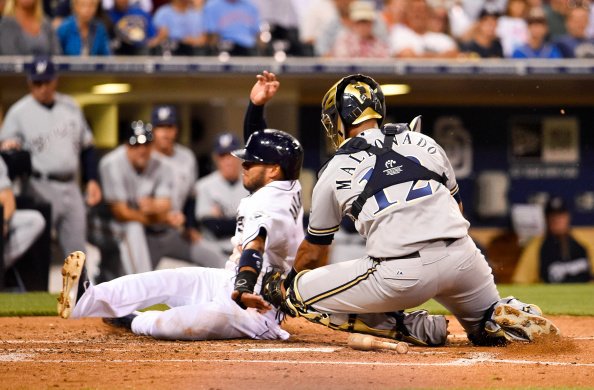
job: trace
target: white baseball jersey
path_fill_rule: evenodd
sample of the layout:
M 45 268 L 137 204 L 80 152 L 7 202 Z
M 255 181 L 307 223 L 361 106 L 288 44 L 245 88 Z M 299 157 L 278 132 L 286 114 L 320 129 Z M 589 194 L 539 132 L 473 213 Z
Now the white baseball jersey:
M 458 189 L 453 169 L 443 150 L 432 138 L 420 133 L 408 131 L 396 135 L 392 149 L 440 175 L 444 172 L 447 177 L 447 187 L 434 180 L 422 180 L 394 185 L 384 189 L 368 199 L 356 221 L 356 227 L 360 234 L 367 239 L 366 249 L 369 256 L 380 258 L 385 257 L 396 257 L 409 254 L 419 250 L 431 241 L 452 238 L 460 238 L 466 236 L 469 225 L 460 212 L 458 204 L 452 196 Z M 312 236 L 330 236 L 338 230 L 342 217 L 350 212 L 352 204 L 363 190 L 373 171 L 376 157 L 362 151 L 351 154 L 343 154 L 335 156 L 324 169 L 314 189 L 308 232 Z M 371 129 L 360 134 L 367 142 L 381 146 L 384 136 L 380 129 Z M 392 167 L 397 174 L 399 167 Z
M 81 150 L 91 146 L 93 141 L 92 134 L 79 106 L 71 97 L 56 92 L 54 106 L 50 109 L 42 105 L 30 95 L 23 97 L 10 108 L 6 116 L 0 132 L 0 140 L 15 139 L 20 141 L 23 149 L 30 151 L 33 169 L 41 173 L 66 174 L 74 174 L 78 172 Z
M 174 177 L 174 187 L 172 197 L 172 210 L 181 212 L 188 197 L 192 194 L 194 184 L 197 178 L 197 166 L 196 159 L 193 152 L 188 148 L 177 143 L 174 147 L 174 151 L 172 156 L 168 156 L 155 151 L 156 156 L 171 166 Z
M 304 236 L 303 231 L 303 209 L 301 203 L 301 185 L 297 180 L 290 181 L 275 181 L 261 188 L 241 201 L 237 213 L 237 222 L 236 233 L 232 241 L 243 248 L 247 244 L 256 238 L 263 228 L 266 232 L 265 249 L 264 251 L 262 270 L 273 268 L 285 273 L 289 272 L 293 264 L 297 250 Z M 231 256 L 226 268 L 235 271 L 239 261 L 239 256 Z M 261 274 L 257 285 L 261 284 Z M 257 286 L 255 291 L 259 291 Z
M 126 147 L 121 145 L 103 157 L 100 162 L 100 173 L 104 191 L 104 197 L 107 202 L 126 202 L 130 207 L 137 208 L 137 200 L 143 197 L 154 197 L 158 198 L 171 197 L 174 186 L 174 176 L 169 165 L 158 159 L 152 156 L 144 172 L 138 173 L 131 164 L 126 154 Z

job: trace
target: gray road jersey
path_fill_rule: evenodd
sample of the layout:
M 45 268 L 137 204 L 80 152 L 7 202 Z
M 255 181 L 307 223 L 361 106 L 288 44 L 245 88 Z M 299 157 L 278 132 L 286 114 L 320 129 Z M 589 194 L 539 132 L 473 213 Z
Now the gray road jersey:
M 469 225 L 462 215 L 455 200 L 452 196 L 458 189 L 453 169 L 442 148 L 431 138 L 423 134 L 409 131 L 396 135 L 393 148 L 397 152 L 420 163 L 424 166 L 440 175 L 444 172 L 448 178 L 447 187 L 433 180 L 401 183 L 384 189 L 367 200 L 356 222 L 356 227 L 360 234 L 367 239 L 366 251 L 369 256 L 378 257 L 396 257 L 412 253 L 424 247 L 429 241 L 448 238 L 460 238 L 466 235 Z M 337 230 L 343 216 L 350 212 L 352 203 L 362 191 L 374 167 L 376 157 L 365 152 L 359 152 L 349 155 L 338 155 L 333 158 L 322 173 L 314 189 L 308 232 L 315 236 L 331 235 Z M 379 129 L 371 129 L 358 135 L 375 144 L 376 139 L 382 141 L 384 136 Z M 399 167 L 386 167 L 397 174 Z
M 40 104 L 30 95 L 23 97 L 10 108 L 6 116 L 0 132 L 0 140 L 15 139 L 21 142 L 23 149 L 30 151 L 34 170 L 47 174 L 72 174 L 78 172 L 81 150 L 92 145 L 93 137 L 88 125 L 77 103 L 68 96 L 57 93 L 54 106 L 49 109 Z
M 0 191 L 10 188 L 11 188 L 11 183 L 8 172 L 8 169 L 3 159 L 3 158 L 0 157 Z
M 195 184 L 197 177 L 197 166 L 196 159 L 193 152 L 188 148 L 177 143 L 174 147 L 174 152 L 172 156 L 167 156 L 157 152 L 154 152 L 156 156 L 170 165 L 174 174 L 174 189 L 172 197 L 172 210 L 181 211 L 188 197 L 193 194 Z
M 200 179 L 196 184 L 196 218 L 201 219 L 207 217 L 212 216 L 212 210 L 215 205 L 221 209 L 226 218 L 235 218 L 237 210 L 240 200 L 249 195 L 249 193 L 243 186 L 241 178 L 232 184 L 225 180 L 218 171 L 215 171 Z
M 154 157 L 151 158 L 145 171 L 140 174 L 132 167 L 126 155 L 126 147 L 122 145 L 118 147 L 103 157 L 100 162 L 100 172 L 104 196 L 106 202 L 126 202 L 131 208 L 137 208 L 137 200 L 143 197 L 154 197 L 158 198 L 171 197 L 173 189 L 173 173 L 169 165 Z

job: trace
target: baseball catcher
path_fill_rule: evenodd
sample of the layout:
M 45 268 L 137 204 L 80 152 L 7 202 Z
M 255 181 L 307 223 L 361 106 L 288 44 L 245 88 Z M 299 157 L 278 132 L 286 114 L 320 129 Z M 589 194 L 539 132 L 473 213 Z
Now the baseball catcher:
M 531 341 L 540 336 L 560 333 L 558 328 L 542 315 L 542 311 L 535 305 L 524 303 L 512 297 L 500 299 L 490 267 L 468 234 L 469 222 L 463 217 L 458 185 L 451 165 L 443 149 L 431 137 L 410 129 L 408 124 L 382 124 L 385 114 L 385 100 L 379 84 L 370 77 L 356 73 L 341 79 L 329 89 L 322 101 L 322 123 L 337 152 L 322 168 L 313 193 L 312 205 L 306 237 L 299 247 L 294 267 L 285 280 L 278 275 L 270 275 L 264 283 L 263 297 L 290 316 L 301 317 L 337 329 L 401 339 L 427 345 L 443 344 L 447 338 L 446 321 L 440 316 L 429 316 L 426 312 L 404 313 L 403 310 L 415 307 L 433 298 L 450 311 L 460 322 L 472 342 L 478 345 L 504 344 L 511 340 Z M 344 215 L 352 218 L 358 231 L 366 240 L 366 256 L 326 266 L 330 245 Z M 396 318 L 390 330 L 388 318 Z

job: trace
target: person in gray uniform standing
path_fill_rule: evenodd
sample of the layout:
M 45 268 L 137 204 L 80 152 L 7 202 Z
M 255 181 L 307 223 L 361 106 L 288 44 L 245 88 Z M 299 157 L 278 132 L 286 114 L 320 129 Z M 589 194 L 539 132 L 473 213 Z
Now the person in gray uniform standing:
M 32 176 L 25 186 L 24 192 L 37 200 L 51 204 L 52 212 L 52 225 L 56 229 L 61 247 L 64 256 L 74 251 L 85 249 L 86 237 L 86 219 L 85 200 L 88 206 L 94 206 L 101 201 L 102 195 L 98 180 L 96 157 L 91 131 L 78 104 L 70 97 L 57 92 L 58 81 L 54 63 L 47 57 L 35 57 L 28 69 L 28 84 L 30 93 L 18 101 L 8 110 L 0 132 L 1 149 L 6 150 L 23 148 L 31 153 Z M 78 181 L 79 169 L 82 163 L 82 179 L 86 184 L 86 199 L 83 198 Z
M 4 224 L 3 228 L 4 252 L 4 265 L 5 269 L 10 268 L 31 246 L 42 233 L 46 225 L 42 214 L 36 210 L 16 210 L 16 206 L 14 194 L 12 190 L 12 184 L 10 180 L 7 167 L 2 158 L 0 158 L 0 203 L 3 207 L 3 220 Z
M 152 126 L 141 121 L 134 121 L 126 132 L 125 143 L 104 156 L 100 163 L 100 172 L 106 200 L 115 219 L 112 228 L 119 243 L 123 268 L 126 274 L 151 271 L 163 256 L 168 256 L 183 260 L 191 261 L 199 265 L 220 268 L 225 262 L 216 254 L 205 255 L 204 250 L 197 250 L 196 245 L 190 245 L 182 236 L 180 231 L 184 221 L 172 208 L 172 197 L 174 193 L 174 174 L 170 165 L 153 155 L 151 145 L 153 139 Z
M 195 213 L 205 239 L 216 243 L 226 254 L 230 254 L 233 249 L 230 239 L 234 234 L 236 222 L 236 211 L 241 199 L 250 194 L 244 187 L 241 180 L 241 161 L 234 157 L 231 152 L 241 147 L 239 139 L 231 133 L 226 132 L 218 135 L 215 142 L 212 157 L 216 166 L 216 170 L 200 179 L 196 184 L 197 199 Z

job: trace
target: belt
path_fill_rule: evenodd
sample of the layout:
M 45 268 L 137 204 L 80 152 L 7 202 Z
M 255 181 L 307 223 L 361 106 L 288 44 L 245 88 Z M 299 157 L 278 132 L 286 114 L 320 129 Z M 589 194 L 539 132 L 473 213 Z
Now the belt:
M 64 174 L 51 174 L 53 173 L 45 174 L 34 170 L 32 173 L 32 177 L 39 179 L 44 179 L 61 182 L 70 182 L 74 180 L 75 176 L 76 175 L 68 173 Z
M 372 260 L 380 262 L 383 261 L 387 261 L 405 259 L 420 258 L 420 251 L 416 251 L 405 255 L 393 257 L 386 257 L 378 258 L 370 256 L 368 257 Z M 459 239 L 460 238 L 450 238 L 452 239 L 448 239 L 440 240 L 444 242 L 445 242 L 447 248 L 448 247 Z

